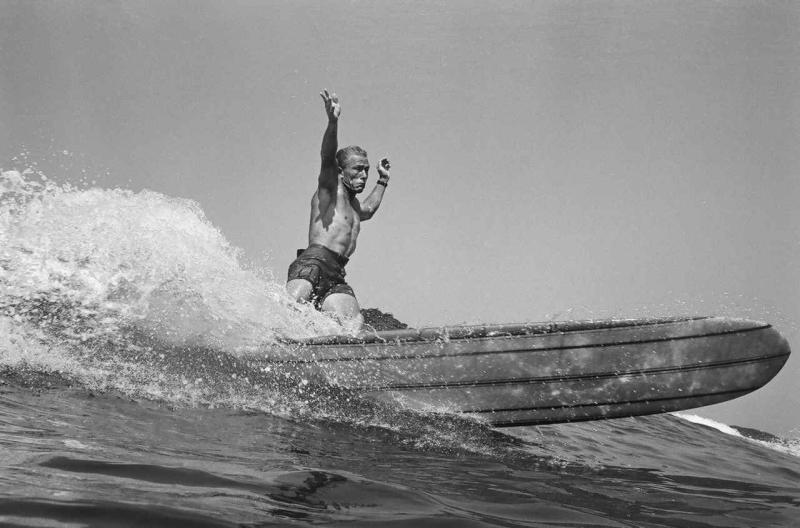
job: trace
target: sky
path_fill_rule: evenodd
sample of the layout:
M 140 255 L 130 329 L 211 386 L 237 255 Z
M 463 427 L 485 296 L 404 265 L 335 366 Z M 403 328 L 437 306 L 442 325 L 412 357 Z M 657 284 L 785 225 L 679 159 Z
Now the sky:
M 87 175 L 99 186 L 149 190 L 193 200 L 247 260 L 268 266 L 281 280 L 297 249 L 306 246 L 309 204 L 319 166 L 319 147 L 326 119 L 319 91 L 334 90 L 341 99 L 340 144 L 361 144 L 374 164 L 384 155 L 392 160 L 392 177 L 380 212 L 364 225 L 347 273 L 363 307 L 378 307 L 415 326 L 691 314 L 725 315 L 771 321 L 800 351 L 800 95 L 800 4 L 788 1 L 521 1 L 148 1 L 0 0 L 0 166 L 22 151 L 64 177 Z M 800 436 L 800 357 L 794 356 L 773 383 L 746 398 L 697 411 L 710 418 Z

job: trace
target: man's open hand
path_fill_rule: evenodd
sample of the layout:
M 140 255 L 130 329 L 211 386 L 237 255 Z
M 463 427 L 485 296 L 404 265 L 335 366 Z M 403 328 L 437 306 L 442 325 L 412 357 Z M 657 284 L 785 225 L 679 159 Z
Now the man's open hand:
M 325 104 L 325 109 L 328 116 L 329 121 L 337 121 L 341 112 L 341 108 L 339 104 L 337 95 L 334 93 L 329 93 L 327 89 L 324 89 L 320 94 Z

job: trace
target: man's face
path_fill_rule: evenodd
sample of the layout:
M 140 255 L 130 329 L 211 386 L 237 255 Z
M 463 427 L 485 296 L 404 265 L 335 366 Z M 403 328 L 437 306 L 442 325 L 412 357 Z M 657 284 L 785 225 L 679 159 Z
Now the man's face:
M 351 154 L 346 160 L 341 170 L 344 185 L 352 191 L 357 194 L 364 190 L 366 183 L 370 166 L 367 157 L 356 154 Z

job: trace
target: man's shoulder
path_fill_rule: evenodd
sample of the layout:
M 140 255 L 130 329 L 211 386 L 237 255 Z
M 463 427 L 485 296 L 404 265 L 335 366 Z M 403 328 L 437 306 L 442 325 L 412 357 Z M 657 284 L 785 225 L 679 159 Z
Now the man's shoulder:
M 341 184 L 337 179 L 336 183 L 332 186 L 323 185 L 322 183 L 319 184 L 312 197 L 312 205 L 324 210 L 329 207 L 333 207 L 341 201 L 340 196 L 344 192 Z
M 337 179 L 331 183 L 332 182 L 324 182 L 320 179 L 317 188 L 315 192 L 315 196 L 321 197 L 333 197 L 342 192 L 342 186 L 337 177 Z

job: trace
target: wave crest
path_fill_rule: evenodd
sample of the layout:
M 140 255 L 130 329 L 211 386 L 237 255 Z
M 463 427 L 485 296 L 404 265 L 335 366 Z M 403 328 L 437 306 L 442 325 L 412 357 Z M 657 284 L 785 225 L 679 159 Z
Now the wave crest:
M 30 170 L 1 172 L 0 181 L 0 328 L 0 366 L 25 365 L 56 371 L 73 378 L 88 378 L 126 390 L 148 383 L 148 376 L 167 377 L 180 391 L 188 385 L 179 360 L 167 362 L 171 368 L 164 371 L 164 362 L 155 361 L 165 350 L 188 361 L 202 350 L 213 350 L 235 358 L 243 358 L 278 343 L 282 337 L 295 338 L 343 332 L 335 320 L 309 307 L 296 305 L 268 269 L 251 269 L 242 264 L 241 253 L 208 221 L 198 203 L 149 191 L 134 192 L 122 189 L 79 188 L 68 184 L 57 184 L 40 173 Z M 143 356 L 145 350 L 160 352 Z

